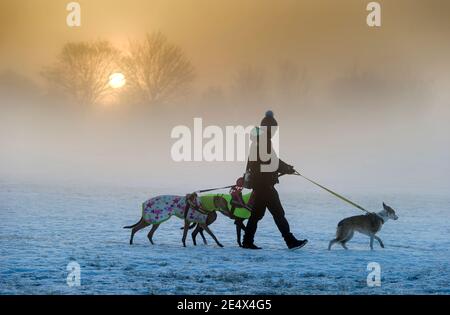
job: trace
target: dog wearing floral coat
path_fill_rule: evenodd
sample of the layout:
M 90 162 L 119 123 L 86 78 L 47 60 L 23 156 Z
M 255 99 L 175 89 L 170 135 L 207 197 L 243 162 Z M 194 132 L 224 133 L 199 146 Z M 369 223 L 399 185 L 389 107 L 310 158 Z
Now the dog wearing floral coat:
M 197 195 L 194 193 L 186 196 L 168 195 L 162 195 L 149 199 L 142 204 L 142 217 L 136 224 L 129 226 L 123 228 L 131 228 L 130 244 L 133 244 L 134 233 L 150 225 L 153 225 L 147 236 L 152 245 L 154 244 L 152 238 L 159 225 L 174 216 L 179 218 L 185 220 L 185 227 L 182 241 L 184 247 L 188 228 L 191 223 L 196 223 L 204 229 L 216 242 L 218 246 L 223 247 L 211 231 L 208 226 L 216 220 L 217 216 L 216 211 L 220 211 L 227 216 L 232 216 L 228 206 L 227 201 L 219 195 L 211 196 L 211 201 L 203 203 L 210 205 L 207 208 L 203 207 Z M 207 201 L 202 196 L 202 200 Z

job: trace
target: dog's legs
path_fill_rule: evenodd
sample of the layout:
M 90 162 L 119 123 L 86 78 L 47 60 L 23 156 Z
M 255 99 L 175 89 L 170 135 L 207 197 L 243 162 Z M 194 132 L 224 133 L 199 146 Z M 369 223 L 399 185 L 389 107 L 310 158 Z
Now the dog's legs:
M 345 225 L 340 225 L 337 227 L 336 234 L 336 238 L 329 243 L 329 250 L 333 244 L 337 242 L 339 242 L 342 247 L 347 250 L 348 249 L 346 245 L 347 242 L 353 238 L 354 232 L 352 229 Z
M 197 245 L 196 242 L 196 237 L 198 233 L 198 225 L 191 234 L 192 239 L 194 247 L 195 246 Z
M 242 248 L 241 239 L 241 227 L 237 224 L 236 223 L 236 228 L 237 242 L 240 248 L 241 246 Z
M 208 244 L 204 234 L 204 231 L 202 227 L 201 229 L 200 227 L 199 232 L 202 238 L 204 245 L 207 245 Z
M 370 249 L 373 250 L 373 245 L 374 237 L 372 234 L 370 237 Z
M 241 238 L 241 231 L 244 230 L 245 232 L 245 226 L 242 219 L 236 219 L 235 221 L 237 237 L 237 240 L 239 247 L 242 247 Z
M 340 241 L 341 244 L 343 248 L 347 250 L 349 248 L 346 245 L 346 243 L 352 239 L 354 235 L 354 231 L 352 230 L 350 231 L 349 231 L 344 239 Z
M 201 236 L 204 244 L 207 245 L 207 241 L 205 237 L 203 232 L 203 228 L 199 226 L 198 225 L 192 234 L 193 241 L 195 246 L 196 244 L 196 237 L 199 232 Z
M 201 227 L 197 225 L 193 232 L 192 233 L 192 238 L 194 246 L 198 245 L 196 243 L 196 238 L 198 233 L 202 231 L 202 228 Z
M 151 244 L 154 245 L 154 243 L 152 239 L 153 236 L 156 230 L 158 229 L 159 225 L 160 224 L 153 224 L 152 227 L 147 236 Z
M 186 220 L 185 221 L 183 235 L 182 239 L 183 247 L 186 247 L 186 239 L 190 223 Z
M 345 243 L 349 241 L 353 238 L 354 234 L 354 231 L 349 232 L 348 234 L 343 241 L 344 243 L 345 241 Z
M 377 240 L 382 248 L 384 248 L 384 245 L 381 239 L 375 235 L 373 237 Z
M 219 242 L 215 236 L 209 228 L 209 227 L 203 224 L 202 225 L 203 229 L 212 237 L 219 247 L 223 247 L 223 245 Z
M 215 211 L 208 214 L 205 226 L 208 226 L 215 222 L 217 218 L 217 214 Z M 207 245 L 207 241 L 204 234 L 204 228 L 201 227 L 199 230 L 201 236 L 205 245 Z
M 240 228 L 241 226 L 241 230 L 245 231 L 246 227 L 244 223 L 243 224 L 244 219 L 239 219 L 238 223 L 239 221 L 239 224 Z
M 130 239 L 130 245 L 134 244 L 133 243 L 134 234 L 138 231 L 148 226 L 149 224 L 143 220 L 141 220 L 136 226 L 132 228 Z
M 331 250 L 332 245 L 333 245 L 337 242 L 339 241 L 336 239 L 334 239 L 330 241 L 328 246 L 328 250 Z

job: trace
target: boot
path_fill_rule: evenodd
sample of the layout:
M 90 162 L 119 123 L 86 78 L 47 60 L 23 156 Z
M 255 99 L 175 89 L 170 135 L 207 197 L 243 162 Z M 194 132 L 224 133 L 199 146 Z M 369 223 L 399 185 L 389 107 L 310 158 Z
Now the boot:
M 307 239 L 303 240 L 296 240 L 288 244 L 287 243 L 288 248 L 292 250 L 299 249 L 306 245 L 308 241 Z
M 242 247 L 246 249 L 252 249 L 256 250 L 261 249 L 263 248 L 257 246 L 253 243 L 248 243 L 244 242 Z
M 298 249 L 306 245 L 307 241 L 308 240 L 297 240 L 292 233 L 290 233 L 284 237 L 286 244 L 289 249 Z

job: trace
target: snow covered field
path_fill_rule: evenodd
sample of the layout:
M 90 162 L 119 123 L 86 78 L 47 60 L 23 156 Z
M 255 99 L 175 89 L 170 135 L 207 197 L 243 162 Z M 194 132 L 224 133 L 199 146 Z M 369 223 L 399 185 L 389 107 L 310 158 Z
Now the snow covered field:
M 333 236 L 337 222 L 347 216 L 359 214 L 359 211 L 324 193 L 308 193 L 301 196 L 280 192 L 293 233 L 300 238 L 308 238 L 310 243 L 299 251 L 288 251 L 268 212 L 260 224 L 255 242 L 265 249 L 258 251 L 248 251 L 239 248 L 235 242 L 235 229 L 231 221 L 221 215 L 211 228 L 226 247 L 218 249 L 209 238 L 209 245 L 194 247 L 189 239 L 187 248 L 181 247 L 182 221 L 174 217 L 157 231 L 154 238 L 156 245 L 151 246 L 146 237 L 147 229 L 136 234 L 134 246 L 128 244 L 130 231 L 121 228 L 136 222 L 140 216 L 140 203 L 157 193 L 150 190 L 101 188 L 97 187 L 49 187 L 33 185 L 17 185 L 2 183 L 0 187 L 0 294 L 450 294 L 450 196 L 390 195 L 377 195 L 347 194 L 372 209 L 381 210 L 381 202 L 385 201 L 398 211 L 399 221 L 389 221 L 379 234 L 387 248 L 381 249 L 375 241 L 375 250 L 370 252 L 367 237 L 357 235 L 349 244 L 350 251 L 346 251 L 337 245 L 330 251 L 326 250 L 328 242 Z M 81 287 L 69 287 L 66 282 L 67 273 L 66 266 L 73 260 L 81 265 Z M 366 265 L 375 261 L 381 265 L 381 287 L 368 287 L 366 281 L 368 273 Z

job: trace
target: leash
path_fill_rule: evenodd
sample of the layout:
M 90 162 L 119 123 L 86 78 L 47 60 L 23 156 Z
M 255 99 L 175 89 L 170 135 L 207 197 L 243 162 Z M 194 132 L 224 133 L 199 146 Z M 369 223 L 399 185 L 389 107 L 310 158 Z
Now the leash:
M 201 193 L 211 191 L 223 189 L 234 187 L 236 185 L 228 185 L 230 186 L 219 187 L 208 189 L 198 190 L 194 192 L 196 193 Z
M 201 208 L 201 206 L 194 205 L 190 199 L 189 196 L 190 194 L 186 196 L 186 204 L 184 213 L 184 217 L 186 220 L 189 209 L 191 208 L 203 214 L 207 215 L 208 213 Z M 229 188 L 236 186 L 234 185 L 230 185 L 228 186 L 218 187 L 214 188 L 199 190 L 192 192 L 195 194 L 211 191 Z
M 224 189 L 231 188 L 237 185 L 235 184 L 236 185 L 232 185 L 226 186 L 213 188 L 200 190 L 194 191 L 194 193 L 200 193 L 207 192 L 211 191 Z M 286 173 L 282 173 L 277 175 L 279 176 L 277 177 L 280 177 L 284 175 L 286 175 Z
M 338 198 L 359 209 L 367 213 L 372 213 L 356 203 L 326 187 L 303 175 L 297 171 L 296 172 L 292 174 L 295 175 L 300 176 L 315 185 L 330 193 Z M 227 186 L 213 188 L 200 190 L 195 191 L 195 193 L 200 193 L 229 188 L 236 186 L 234 185 L 231 185 Z M 283 173 L 278 175 L 279 178 L 287 173 Z
M 297 171 L 295 171 L 295 172 L 293 175 L 301 176 L 302 177 L 308 181 L 321 188 L 332 194 L 342 200 L 359 209 L 367 213 L 371 213 L 370 211 L 366 210 L 366 209 L 345 197 L 327 188 L 312 180 L 301 174 Z

